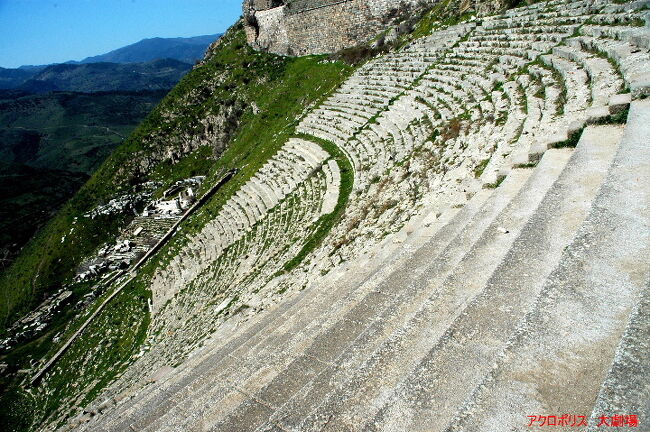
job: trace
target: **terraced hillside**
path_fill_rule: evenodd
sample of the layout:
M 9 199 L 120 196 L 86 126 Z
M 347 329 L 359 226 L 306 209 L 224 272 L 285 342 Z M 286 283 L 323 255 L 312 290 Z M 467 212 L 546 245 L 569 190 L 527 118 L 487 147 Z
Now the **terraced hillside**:
M 78 415 L 66 419 L 74 408 L 58 411 L 49 425 L 89 431 L 166 430 L 274 431 L 378 430 L 393 431 L 528 431 L 532 416 L 582 416 L 595 431 L 600 416 L 638 415 L 641 430 L 650 428 L 648 317 L 650 194 L 650 37 L 648 1 L 558 0 L 543 2 L 446 27 L 364 64 L 332 94 L 301 114 L 299 123 L 233 191 L 226 188 L 213 205 L 196 213 L 202 222 L 189 226 L 184 236 L 161 250 L 134 288 L 151 291 L 151 320 L 139 351 L 116 379 L 105 380 L 106 389 L 75 401 Z M 43 378 L 52 385 L 63 371 L 56 367 Z

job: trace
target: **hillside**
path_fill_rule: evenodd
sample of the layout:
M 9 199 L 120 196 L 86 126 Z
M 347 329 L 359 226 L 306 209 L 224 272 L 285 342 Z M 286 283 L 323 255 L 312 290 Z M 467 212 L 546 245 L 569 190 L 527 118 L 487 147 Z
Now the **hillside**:
M 34 76 L 38 72 L 35 70 L 28 70 L 17 68 L 18 69 L 0 68 L 0 90 L 16 88 L 26 81 Z
M 172 59 L 192 65 L 203 57 L 209 45 L 219 38 L 220 34 L 210 35 L 182 38 L 153 38 L 145 39 L 135 43 L 115 50 L 105 54 L 88 57 L 78 63 L 97 63 L 101 62 L 116 63 L 134 63 L 147 62 L 159 59 Z
M 167 90 L 125 92 L 124 91 L 104 92 L 93 94 L 69 92 L 59 92 L 42 95 L 14 92 L 0 93 L 0 162 L 25 164 L 35 167 L 67 170 L 90 174 L 96 169 L 118 144 L 122 142 L 166 94 Z
M 175 85 L 185 73 L 191 69 L 192 65 L 171 59 L 162 59 L 141 63 L 128 64 L 106 63 L 93 63 L 77 65 L 71 64 L 60 64 L 47 67 L 16 88 L 20 90 L 35 93 L 45 93 L 55 91 L 93 92 L 104 91 L 128 91 L 169 89 Z
M 63 92 L 35 95 L 17 91 L 0 92 L 0 188 L 0 206 L 3 210 L 0 231 L 0 250 L 9 251 L 10 258 L 27 242 L 39 226 L 46 222 L 79 188 L 112 152 L 135 128 L 166 94 L 165 90 L 156 91 L 84 93 Z
M 333 55 L 282 56 L 252 49 L 246 42 L 254 21 L 239 21 L 180 82 L 21 254 L 0 281 L 5 331 L 0 343 L 4 368 L 0 420 L 9 430 L 426 431 L 526 431 L 563 412 L 594 432 L 600 419 L 648 430 L 649 291 L 650 125 L 650 18 L 646 1 L 556 0 L 481 14 L 476 2 L 439 2 L 417 20 L 385 17 L 394 30 Z M 331 18 L 333 12 L 364 5 L 351 1 L 298 12 Z M 279 2 L 254 1 L 267 9 Z
M 0 270 L 8 265 L 19 250 L 32 236 L 36 230 L 50 219 L 56 212 L 81 186 L 88 178 L 86 174 L 64 171 L 33 168 L 25 165 L 0 163 L 0 260 Z

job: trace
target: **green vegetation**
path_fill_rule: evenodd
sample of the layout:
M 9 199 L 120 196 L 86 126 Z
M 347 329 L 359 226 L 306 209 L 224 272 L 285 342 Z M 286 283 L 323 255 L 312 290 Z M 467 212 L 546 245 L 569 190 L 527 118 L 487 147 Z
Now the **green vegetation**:
M 199 230 L 216 215 L 223 204 L 246 181 L 295 133 L 295 127 L 306 108 L 320 102 L 351 73 L 352 68 L 321 56 L 289 58 L 253 51 L 246 43 L 242 28 L 238 25 L 225 35 L 220 45 L 196 68 L 181 81 L 118 149 L 114 152 L 56 217 L 38 233 L 0 280 L 1 318 L 5 326 L 71 278 L 79 262 L 105 241 L 110 240 L 129 220 L 128 216 L 84 218 L 80 215 L 122 193 L 133 191 L 138 184 L 152 179 L 161 182 L 159 192 L 175 181 L 191 175 L 207 175 L 202 192 L 233 168 L 239 169 L 236 175 L 198 211 L 184 223 L 180 232 L 139 271 L 138 277 L 103 310 L 92 324 L 45 376 L 33 399 L 19 389 L 20 375 L 2 382 L 3 392 L 0 417 L 9 430 L 25 430 L 21 425 L 32 417 L 36 425 L 68 411 L 68 403 L 77 395 L 90 390 L 89 396 L 78 404 L 86 403 L 126 366 L 144 339 L 149 320 L 146 305 L 148 281 L 151 274 L 179 251 L 191 235 Z M 89 290 L 89 286 L 78 284 L 73 286 L 75 300 L 59 316 L 44 335 L 0 356 L 0 361 L 12 360 L 12 369 L 25 368 L 30 361 L 47 360 L 84 320 L 71 306 Z M 318 230 L 301 252 L 301 258 L 320 242 L 342 210 L 351 186 L 351 167 L 330 143 L 329 152 L 337 158 L 344 172 L 344 193 L 334 214 L 319 221 Z M 215 134 L 203 122 L 210 117 L 214 128 L 226 133 Z M 206 138 L 188 149 L 189 138 L 198 136 Z M 90 311 L 109 293 L 110 289 L 85 310 Z M 60 339 L 54 344 L 51 339 L 59 332 Z M 23 406 L 20 416 L 10 414 Z
M 627 123 L 627 121 L 629 114 L 629 106 L 620 112 L 610 116 L 611 123 L 616 124 L 623 124 Z
M 167 90 L 151 91 L 86 93 L 59 92 L 42 95 L 36 95 L 13 91 L 0 91 L 0 162 L 30 165 L 32 167 L 64 170 L 91 174 L 136 127 L 166 94 Z
M 82 391 L 86 392 L 84 398 L 75 402 L 80 406 L 84 406 L 88 403 L 130 363 L 144 340 L 149 323 L 149 316 L 147 302 L 151 296 L 145 284 L 134 282 L 114 298 L 109 305 L 91 324 L 85 331 L 82 337 L 78 338 L 43 378 L 40 385 L 31 389 L 29 394 L 17 388 L 5 394 L 2 400 L 4 408 L 0 410 L 0 422 L 8 426 L 7 430 L 28 430 L 23 427 L 27 419 L 35 426 L 39 425 L 53 413 L 62 408 L 61 404 L 72 399 Z M 4 409 L 7 398 L 10 407 L 21 406 L 20 417 L 16 418 L 16 410 Z
M 528 162 L 530 163 L 525 163 L 515 164 L 513 167 L 513 168 L 518 169 L 530 169 L 535 168 L 538 164 L 538 162 Z
M 474 174 L 475 178 L 479 178 L 483 173 L 490 161 L 489 157 L 488 159 L 483 160 L 476 166 L 474 170 Z
M 553 148 L 574 148 L 576 147 L 585 128 L 583 127 L 570 135 L 567 140 L 553 144 Z
M 0 270 L 8 265 L 12 258 L 31 237 L 39 226 L 45 223 L 57 209 L 61 207 L 79 188 L 87 179 L 86 174 L 55 170 L 33 168 L 23 165 L 0 163 Z
M 627 119 L 629 114 L 629 106 L 615 114 L 613 114 L 599 121 L 597 124 L 623 124 L 627 123 Z
M 499 187 L 504 180 L 505 182 L 506 176 L 499 176 L 495 182 L 486 184 L 483 186 L 487 189 L 495 189 Z
M 354 171 L 351 163 L 339 148 L 330 142 L 308 135 L 303 138 L 319 143 L 337 162 L 341 173 L 341 187 L 339 193 L 337 205 L 332 213 L 321 216 L 317 222 L 314 234 L 309 238 L 301 250 L 296 256 L 286 263 L 283 269 L 286 272 L 290 271 L 298 265 L 308 254 L 319 246 L 336 222 L 340 219 L 344 212 L 349 196 L 352 191 L 354 179 Z
M 434 8 L 427 11 L 419 20 L 412 34 L 412 38 L 414 39 L 430 35 L 434 31 L 442 27 L 451 26 L 457 24 L 470 18 L 473 15 L 466 13 L 459 13 L 456 0 L 442 0 Z

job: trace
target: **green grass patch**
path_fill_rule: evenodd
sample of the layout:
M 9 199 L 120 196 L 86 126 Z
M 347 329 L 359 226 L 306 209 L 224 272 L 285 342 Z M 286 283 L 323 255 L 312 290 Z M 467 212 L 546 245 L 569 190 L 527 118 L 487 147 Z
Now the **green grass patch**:
M 538 162 L 532 162 L 528 163 L 515 164 L 513 167 L 513 168 L 518 169 L 528 169 L 535 168 L 538 164 Z
M 307 135 L 300 136 L 300 137 L 317 143 L 324 149 L 337 161 L 341 174 L 341 185 L 338 198 L 337 205 L 332 213 L 321 216 L 316 223 L 316 228 L 314 233 L 307 241 L 298 254 L 284 265 L 283 271 L 288 272 L 297 267 L 308 254 L 320 245 L 336 222 L 339 220 L 344 213 L 348 200 L 353 188 L 354 178 L 354 172 L 351 162 L 337 146 L 330 142 L 319 138 Z
M 489 183 L 484 185 L 484 188 L 489 189 L 495 189 L 499 187 L 503 182 L 506 178 L 505 176 L 501 176 L 503 177 L 499 177 L 494 183 Z
M 570 136 L 569 136 L 567 140 L 553 144 L 552 148 L 574 148 L 576 147 L 585 128 L 583 127 L 575 132 Z
M 629 106 L 617 113 L 604 118 L 597 122 L 596 124 L 602 124 L 600 125 L 609 124 L 626 124 L 629 114 Z

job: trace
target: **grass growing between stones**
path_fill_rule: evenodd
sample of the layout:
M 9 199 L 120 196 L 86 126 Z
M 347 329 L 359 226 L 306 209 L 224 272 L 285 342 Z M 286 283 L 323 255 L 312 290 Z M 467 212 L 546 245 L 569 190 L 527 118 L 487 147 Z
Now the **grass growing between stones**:
M 481 160 L 479 163 L 475 168 L 474 171 L 474 176 L 475 178 L 479 178 L 483 173 L 490 161 L 489 157 L 488 159 Z

